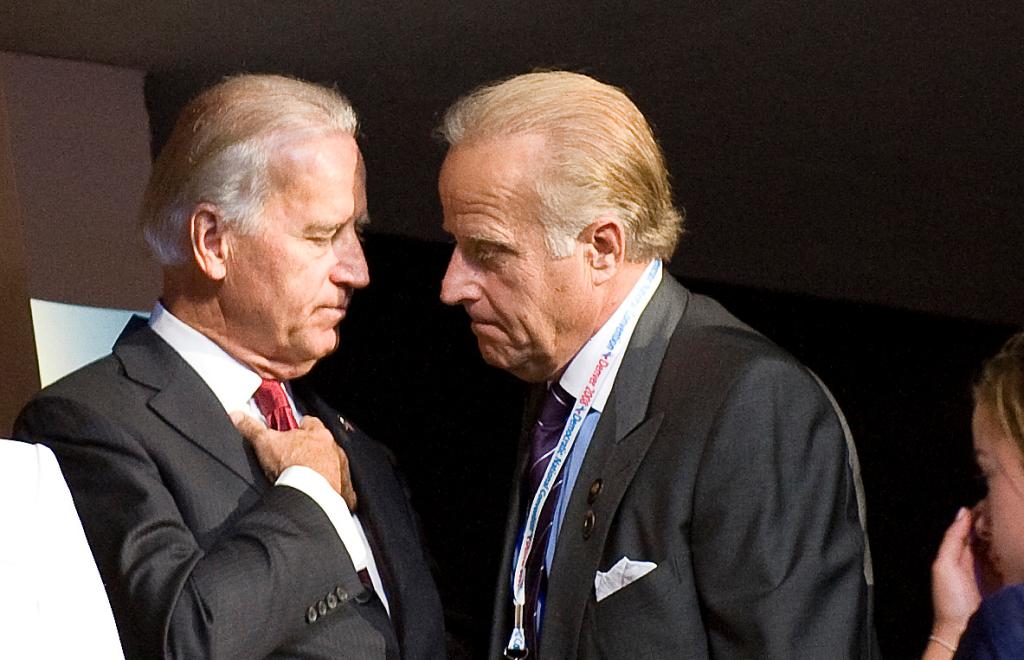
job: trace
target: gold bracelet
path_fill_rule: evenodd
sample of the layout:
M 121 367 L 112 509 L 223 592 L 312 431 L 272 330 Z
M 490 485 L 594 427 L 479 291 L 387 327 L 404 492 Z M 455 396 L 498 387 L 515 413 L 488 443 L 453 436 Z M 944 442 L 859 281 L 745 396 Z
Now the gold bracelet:
M 939 637 L 934 634 L 930 634 L 928 639 L 938 644 L 951 652 L 955 654 L 957 649 L 954 645 L 943 639 Z

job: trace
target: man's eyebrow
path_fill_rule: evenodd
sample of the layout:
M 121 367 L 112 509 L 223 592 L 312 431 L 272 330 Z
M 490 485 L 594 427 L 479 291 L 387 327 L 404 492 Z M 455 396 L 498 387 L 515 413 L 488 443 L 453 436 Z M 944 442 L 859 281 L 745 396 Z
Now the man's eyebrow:
M 343 223 L 324 221 L 312 221 L 303 228 L 303 233 L 310 235 L 314 235 L 331 234 L 337 231 L 341 227 Z
M 345 221 L 341 222 L 323 221 L 311 221 L 305 225 L 303 229 L 304 233 L 311 235 L 333 234 L 340 230 L 346 223 Z M 357 229 L 359 229 L 370 223 L 369 213 L 365 212 L 354 218 L 353 223 Z
M 513 241 L 504 237 L 485 234 L 469 234 L 464 240 L 471 248 L 491 248 L 513 253 L 518 253 L 518 249 Z
M 504 237 L 498 235 L 481 233 L 473 233 L 466 236 L 465 240 L 484 244 L 512 246 L 512 241 Z

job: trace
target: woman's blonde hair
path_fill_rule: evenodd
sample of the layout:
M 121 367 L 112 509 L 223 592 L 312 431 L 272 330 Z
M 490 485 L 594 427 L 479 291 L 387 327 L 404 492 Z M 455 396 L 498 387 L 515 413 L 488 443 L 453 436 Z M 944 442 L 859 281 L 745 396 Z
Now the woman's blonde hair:
M 995 413 L 1006 435 L 1015 442 L 1024 460 L 1024 332 L 1019 332 L 1010 338 L 1004 345 L 998 354 L 986 361 L 981 374 L 974 386 L 973 393 L 975 404 L 988 406 L 991 411 Z

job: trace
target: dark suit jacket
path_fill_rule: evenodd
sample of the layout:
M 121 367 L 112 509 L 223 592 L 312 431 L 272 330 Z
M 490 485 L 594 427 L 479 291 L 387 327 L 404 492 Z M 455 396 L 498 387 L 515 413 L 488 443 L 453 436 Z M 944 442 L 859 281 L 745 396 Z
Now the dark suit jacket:
M 264 475 L 249 445 L 238 434 L 217 399 L 191 367 L 147 326 L 132 329 L 130 325 L 109 355 L 46 388 L 31 400 L 16 421 L 16 436 L 46 443 L 59 457 L 109 595 L 126 655 L 131 658 L 390 658 L 395 657 L 433 659 L 445 656 L 441 605 L 420 544 L 413 515 L 387 450 L 358 431 L 346 433 L 337 414 L 296 382 L 293 387 L 298 405 L 324 422 L 348 455 L 363 521 L 391 603 L 391 625 L 378 599 L 368 598 L 340 539 L 322 509 L 298 489 L 273 486 Z
M 867 544 L 859 510 L 852 455 L 835 409 L 812 375 L 784 352 L 734 318 L 712 300 L 690 293 L 667 275 L 637 325 L 572 492 L 554 554 L 542 627 L 540 658 L 722 658 L 835 659 L 868 657 L 874 648 L 869 608 Z M 490 656 L 500 658 L 511 628 L 510 564 L 521 516 L 520 477 L 527 445 L 524 432 L 496 599 Z M 656 569 L 597 603 L 595 596 L 595 572 L 609 570 L 620 558 L 657 563 Z

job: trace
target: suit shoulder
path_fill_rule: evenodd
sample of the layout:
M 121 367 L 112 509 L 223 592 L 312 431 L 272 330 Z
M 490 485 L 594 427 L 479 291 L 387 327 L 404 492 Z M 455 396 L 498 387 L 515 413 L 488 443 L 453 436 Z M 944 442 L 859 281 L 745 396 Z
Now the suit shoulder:
M 773 398 L 806 397 L 816 400 L 825 397 L 811 373 L 796 358 L 760 333 L 738 320 L 715 301 L 704 296 L 692 295 L 690 305 L 674 331 L 660 369 L 656 391 L 670 398 L 678 398 L 688 392 L 708 404 L 714 401 L 721 401 L 741 391 L 758 391 Z
M 111 401 L 117 402 L 137 391 L 149 392 L 160 387 L 189 370 L 183 359 L 148 326 L 143 318 L 136 316 L 131 319 L 114 344 L 112 352 L 66 375 L 41 390 L 31 401 L 58 398 L 91 402 L 98 405 Z
M 126 377 L 120 361 L 113 355 L 107 355 L 65 376 L 44 388 L 29 399 L 19 413 L 14 425 L 14 436 L 34 442 L 42 437 L 71 436 L 102 428 L 106 433 L 133 420 L 141 425 L 138 411 L 145 410 L 146 402 L 152 393 Z
M 670 353 L 684 353 L 688 351 L 709 353 L 726 364 L 739 366 L 755 362 L 779 362 L 795 365 L 799 364 L 794 357 L 762 334 L 741 321 L 713 299 L 702 295 L 692 294 L 688 310 L 675 329 L 669 349 Z
M 51 399 L 62 399 L 79 400 L 83 402 L 110 398 L 125 380 L 123 366 L 114 354 L 108 354 L 64 376 L 43 388 L 30 399 L 30 403 Z

